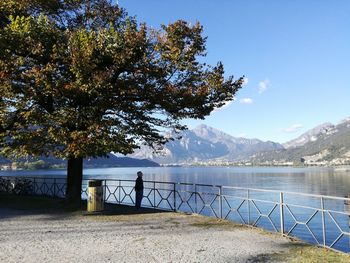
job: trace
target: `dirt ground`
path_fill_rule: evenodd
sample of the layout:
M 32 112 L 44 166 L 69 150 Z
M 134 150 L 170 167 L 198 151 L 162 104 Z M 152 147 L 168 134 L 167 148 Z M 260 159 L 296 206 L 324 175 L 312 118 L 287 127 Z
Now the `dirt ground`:
M 243 262 L 252 261 L 261 254 L 279 252 L 288 248 L 288 241 L 284 238 L 263 234 L 248 228 L 220 222 L 212 222 L 205 217 L 175 213 L 153 213 L 130 215 L 108 216 L 85 216 L 54 214 L 36 214 L 10 209 L 1 209 L 0 234 L 0 262 L 118 262 Z
M 4 206 L 0 203 L 0 262 L 15 263 L 24 262 L 28 263 L 55 262 L 166 262 L 294 262 L 320 262 L 316 257 L 322 249 L 312 247 L 312 252 L 315 256 L 311 256 L 311 260 L 301 261 L 296 258 L 304 258 L 304 245 L 277 234 L 271 234 L 261 230 L 236 224 L 223 220 L 207 218 L 203 216 L 169 212 L 159 212 L 149 209 L 136 210 L 132 207 L 119 206 L 113 212 L 100 215 L 86 215 L 83 211 L 73 212 L 60 212 L 48 210 L 22 209 Z M 340 260 L 335 262 L 348 262 Z

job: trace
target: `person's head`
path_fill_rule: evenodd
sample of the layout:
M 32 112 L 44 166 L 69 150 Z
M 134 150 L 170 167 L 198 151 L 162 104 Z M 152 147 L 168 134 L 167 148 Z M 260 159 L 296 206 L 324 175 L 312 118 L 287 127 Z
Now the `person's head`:
M 138 171 L 137 174 L 138 177 L 142 177 L 143 175 L 144 174 L 140 171 Z

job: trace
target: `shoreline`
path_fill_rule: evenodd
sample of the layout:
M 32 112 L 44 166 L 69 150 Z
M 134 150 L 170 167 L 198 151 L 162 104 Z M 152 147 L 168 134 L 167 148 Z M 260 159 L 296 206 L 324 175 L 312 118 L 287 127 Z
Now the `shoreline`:
M 161 165 L 159 166 L 151 166 L 147 167 L 143 166 L 118 166 L 112 167 L 108 166 L 108 167 L 104 166 L 98 167 L 84 167 L 84 170 L 101 169 L 115 169 L 119 168 L 123 169 L 128 168 L 142 168 L 144 169 L 151 168 L 203 168 L 207 167 L 210 168 L 216 168 L 214 167 L 221 168 L 248 168 L 246 169 L 253 168 L 317 168 L 325 168 L 348 172 L 350 172 L 350 165 L 325 166 L 317 165 L 295 165 L 291 166 L 287 165 Z M 5 171 L 12 172 L 23 171 L 28 172 L 33 171 L 65 171 L 67 168 L 58 168 L 54 168 L 36 169 L 0 169 L 0 172 L 7 172 Z

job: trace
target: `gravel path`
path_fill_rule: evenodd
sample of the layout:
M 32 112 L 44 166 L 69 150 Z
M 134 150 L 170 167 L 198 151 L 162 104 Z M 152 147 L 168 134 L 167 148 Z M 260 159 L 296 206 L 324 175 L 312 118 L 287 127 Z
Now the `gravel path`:
M 277 235 L 267 234 L 262 231 L 245 227 L 234 225 L 225 221 L 210 219 L 196 215 L 188 215 L 177 213 L 164 213 L 104 216 L 86 216 L 75 214 L 53 214 L 31 213 L 27 211 L 0 208 L 0 262 L 33 262 L 37 263 L 46 262 L 166 262 L 271 262 L 266 259 L 266 255 L 288 250 L 290 241 Z

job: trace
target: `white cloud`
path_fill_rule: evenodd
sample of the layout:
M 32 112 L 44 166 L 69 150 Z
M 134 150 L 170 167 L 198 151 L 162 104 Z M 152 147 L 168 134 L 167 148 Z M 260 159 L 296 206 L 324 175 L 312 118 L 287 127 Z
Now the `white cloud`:
M 239 100 L 239 103 L 244 104 L 252 104 L 253 102 L 254 101 L 250 98 L 243 98 Z
M 300 130 L 303 126 L 300 124 L 293 124 L 293 125 L 287 128 L 283 129 L 282 128 L 282 132 L 289 133 L 294 133 Z
M 258 90 L 259 94 L 260 94 L 264 92 L 270 87 L 270 83 L 269 79 L 265 79 L 265 80 L 259 82 L 258 86 Z

